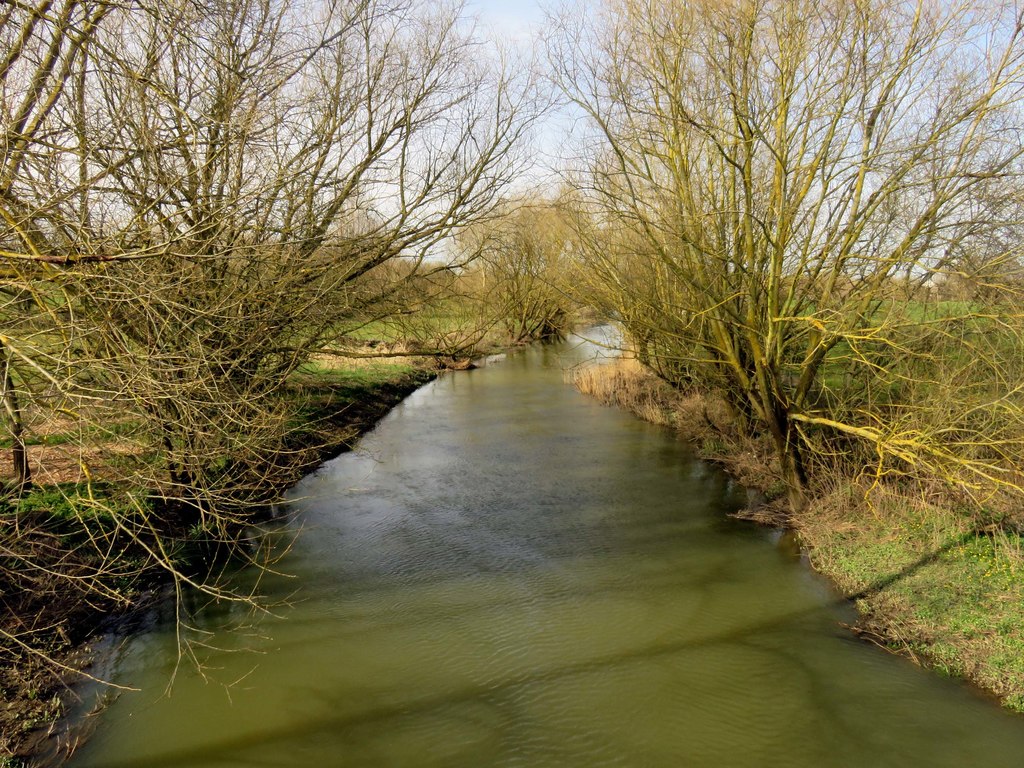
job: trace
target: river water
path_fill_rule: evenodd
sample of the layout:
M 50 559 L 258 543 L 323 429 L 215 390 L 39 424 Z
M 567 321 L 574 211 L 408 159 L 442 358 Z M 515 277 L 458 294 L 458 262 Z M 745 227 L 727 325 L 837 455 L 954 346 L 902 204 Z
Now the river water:
M 1024 765 L 1024 723 L 974 691 L 856 640 L 840 623 L 854 620 L 851 610 L 767 531 L 726 517 L 747 500 L 744 491 L 666 431 L 584 398 L 563 382 L 563 369 L 595 351 L 577 338 L 562 345 L 525 350 L 494 366 L 442 376 L 397 407 L 359 446 L 305 479 L 291 494 L 301 530 L 280 567 L 287 575 L 263 577 L 260 590 L 282 603 L 274 616 L 255 620 L 229 605 L 200 609 L 186 632 L 203 667 L 177 662 L 178 637 L 171 616 L 126 642 L 104 672 L 142 692 L 123 694 L 95 719 L 95 733 L 71 761 L 78 768 L 370 767 L 783 766 L 1014 766 Z

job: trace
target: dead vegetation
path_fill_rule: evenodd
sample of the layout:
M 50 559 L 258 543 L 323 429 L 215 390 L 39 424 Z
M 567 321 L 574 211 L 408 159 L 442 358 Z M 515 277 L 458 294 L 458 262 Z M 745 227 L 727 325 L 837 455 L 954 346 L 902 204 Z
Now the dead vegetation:
M 694 443 L 702 457 L 722 464 L 748 487 L 759 489 L 773 499 L 782 493 L 779 474 L 773 467 L 770 445 L 738 430 L 726 402 L 716 397 L 695 392 L 680 392 L 655 375 L 627 352 L 625 356 L 600 364 L 582 366 L 571 371 L 569 379 L 579 390 L 605 404 L 623 407 L 646 421 L 675 428 L 681 437 Z
M 571 370 L 568 377 L 571 383 L 579 390 L 606 405 L 616 405 L 626 408 L 650 423 L 665 425 L 675 425 L 682 415 L 678 411 L 681 405 L 680 398 L 668 385 L 655 379 L 633 357 L 622 357 L 602 364 L 580 366 Z

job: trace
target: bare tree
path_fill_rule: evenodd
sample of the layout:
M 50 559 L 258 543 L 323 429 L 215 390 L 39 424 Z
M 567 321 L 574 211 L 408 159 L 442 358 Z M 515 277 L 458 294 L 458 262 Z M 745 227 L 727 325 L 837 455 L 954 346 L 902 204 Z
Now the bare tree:
M 802 505 L 810 459 L 837 450 L 832 438 L 866 445 L 879 475 L 925 468 L 975 491 L 983 484 L 1020 484 L 1006 453 L 1019 450 L 1017 439 L 989 432 L 978 412 L 994 413 L 1013 403 L 1014 423 L 1020 422 L 1019 385 L 1008 379 L 1009 392 L 958 394 L 948 405 L 946 425 L 923 429 L 910 418 L 922 403 L 901 399 L 885 362 L 909 354 L 919 363 L 910 380 L 936 380 L 937 343 L 959 345 L 956 360 L 977 352 L 997 367 L 1009 359 L 957 337 L 956 322 L 999 332 L 1015 351 L 1019 313 L 1007 295 L 982 308 L 929 305 L 927 288 L 960 268 L 1004 220 L 992 221 L 978 201 L 998 199 L 1020 181 L 1020 104 L 1024 66 L 1021 11 L 1015 4 L 881 0 L 858 3 L 758 0 L 657 2 L 620 0 L 605 7 L 590 25 L 567 18 L 549 49 L 562 91 L 590 118 L 592 140 L 586 197 L 603 229 L 590 248 L 591 264 L 642 355 L 679 384 L 696 381 L 725 395 L 741 420 L 771 436 L 794 506 Z M 850 378 L 872 384 L 854 395 L 841 384 Z M 987 263 L 1005 263 L 1014 255 L 1003 252 Z
M 9 308 L 24 305 L 25 283 L 40 280 L 36 296 L 53 316 L 55 303 L 74 308 L 75 318 L 50 316 L 45 344 L 29 350 L 23 341 L 4 342 L 59 389 L 131 407 L 151 421 L 173 482 L 190 483 L 198 470 L 184 465 L 209 458 L 213 445 L 198 439 L 215 423 L 221 448 L 251 429 L 251 410 L 277 390 L 291 371 L 342 327 L 346 313 L 363 312 L 394 294 L 394 286 L 362 278 L 393 258 L 418 265 L 464 226 L 487 213 L 518 167 L 517 148 L 532 109 L 529 77 L 513 74 L 482 50 L 454 5 L 343 1 L 324 4 L 234 0 L 201 5 L 185 0 L 169 3 L 64 3 L 58 16 L 52 2 L 8 11 L 3 31 L 15 41 L 35 39 L 35 70 L 26 63 L 3 82 L 11 88 L 18 77 L 40 84 L 35 95 L 11 106 L 5 164 L 7 261 L 16 265 Z M 16 373 L 4 377 L 5 411 L 17 414 Z M 76 373 L 56 369 L 48 356 L 77 356 Z M 59 353 L 53 335 L 73 333 Z M 15 459 L 28 479 L 22 443 Z M 10 59 L 30 57 L 14 45 Z
M 575 248 L 572 228 L 561 200 L 530 202 L 509 202 L 502 214 L 469 230 L 464 239 L 466 247 L 481 258 L 480 289 L 507 338 L 514 344 L 558 338 L 568 329 L 574 304 L 570 298 L 568 280 Z
M 489 214 L 523 161 L 520 145 L 535 107 L 531 72 L 519 72 L 477 38 L 457 3 L 362 0 L 169 0 L 40 0 L 0 5 L 0 112 L 4 134 L 0 160 L 0 396 L 15 466 L 15 487 L 0 500 L 0 591 L 45 593 L 40 584 L 75 583 L 86 593 L 122 600 L 110 579 L 135 573 L 117 559 L 128 548 L 139 563 L 168 569 L 180 591 L 188 585 L 231 599 L 256 599 L 181 569 L 175 550 L 179 537 L 204 535 L 258 561 L 245 537 L 295 456 L 296 402 L 288 398 L 289 376 L 323 345 L 337 345 L 355 319 L 401 311 L 403 287 L 440 268 L 438 261 L 461 230 Z M 77 514 L 74 537 L 93 556 L 64 570 L 58 538 L 22 519 L 18 498 L 30 482 L 31 426 L 59 417 L 80 484 L 55 490 Z M 131 449 L 98 466 L 94 446 L 124 432 Z M 0 627 L 9 649 L 35 646 L 36 638 Z
M 110 171 L 106 186 L 90 191 L 92 208 L 112 220 L 125 249 L 147 259 L 78 270 L 76 292 L 96 328 L 88 337 L 113 392 L 147 417 L 166 456 L 168 480 L 188 491 L 240 490 L 222 471 L 224 462 L 248 470 L 258 455 L 274 455 L 283 417 L 274 396 L 292 371 L 327 340 L 354 307 L 365 313 L 380 285 L 361 278 L 393 258 L 420 262 L 461 227 L 487 213 L 516 168 L 514 151 L 530 96 L 526 89 L 476 55 L 480 46 L 464 30 L 457 8 L 341 1 L 325 7 L 232 0 L 206 6 L 161 3 L 144 13 L 123 13 L 100 41 L 111 63 L 96 75 L 98 93 L 84 122 L 93 127 L 89 162 Z M 268 426 L 267 445 L 260 445 L 258 424 Z M 118 40 L 134 41 L 114 58 Z M 206 477 L 213 456 L 216 477 Z

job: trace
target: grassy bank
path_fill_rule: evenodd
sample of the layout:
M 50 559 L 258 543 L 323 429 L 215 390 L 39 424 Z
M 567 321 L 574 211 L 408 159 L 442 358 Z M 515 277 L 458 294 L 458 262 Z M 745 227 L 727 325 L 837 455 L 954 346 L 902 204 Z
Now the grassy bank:
M 7 501 L 0 509 L 0 600 L 5 604 L 0 631 L 0 767 L 20 766 L 48 737 L 48 727 L 62 714 L 69 685 L 80 679 L 76 670 L 87 668 L 89 639 L 113 617 L 127 615 L 151 598 L 167 576 L 139 544 L 119 535 L 109 511 L 145 495 L 145 488 L 134 496 L 113 484 L 54 478 L 50 483 L 38 485 L 16 502 Z M 295 373 L 282 394 L 293 417 L 283 461 L 263 475 L 270 499 L 325 459 L 343 451 L 409 393 L 436 374 L 433 366 L 403 358 L 357 362 L 348 359 L 323 357 Z M 73 436 L 55 438 L 32 448 L 43 479 L 43 467 L 78 466 L 62 454 L 76 450 Z M 116 466 L 100 463 L 101 456 L 131 456 L 130 429 L 113 430 L 108 442 L 100 441 L 92 465 L 112 471 Z M 201 530 L 174 531 L 175 555 L 182 563 L 204 549 Z M 114 554 L 101 555 L 93 542 L 102 539 Z M 17 535 L 18 552 L 3 543 Z
M 681 395 L 632 359 L 581 369 L 572 376 L 578 388 L 605 403 L 625 407 L 648 421 L 674 426 L 681 436 L 694 442 L 701 456 L 720 463 L 747 485 L 765 492 L 765 505 L 749 511 L 744 515 L 767 524 L 783 524 L 797 531 L 814 567 L 837 585 L 860 608 L 861 618 L 857 631 L 877 643 L 946 674 L 966 678 L 995 695 L 1010 709 L 1024 712 L 1024 535 L 1012 526 L 997 525 L 987 512 L 970 512 L 940 490 L 910 492 L 895 485 L 838 477 L 815 478 L 811 501 L 800 515 L 791 515 L 783 499 L 784 489 L 769 444 L 735 432 L 726 405 L 698 394 Z

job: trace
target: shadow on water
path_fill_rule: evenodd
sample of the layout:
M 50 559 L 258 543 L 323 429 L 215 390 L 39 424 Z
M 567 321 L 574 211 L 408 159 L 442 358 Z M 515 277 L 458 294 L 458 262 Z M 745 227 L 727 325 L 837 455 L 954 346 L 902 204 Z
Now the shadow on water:
M 435 696 L 428 696 L 413 702 L 401 702 L 390 706 L 367 709 L 356 714 L 341 717 L 331 714 L 341 708 L 345 694 L 341 693 L 331 696 L 324 693 L 319 694 L 323 716 L 281 730 L 263 729 L 257 734 L 249 734 L 178 751 L 169 751 L 161 756 L 105 763 L 106 768 L 156 768 L 191 765 L 200 760 L 227 760 L 241 751 L 254 749 L 276 742 L 297 740 L 327 730 L 337 731 L 359 725 L 414 715 L 418 712 L 430 712 L 455 703 L 470 702 L 489 696 L 504 694 L 535 684 L 555 684 L 564 679 L 634 662 L 672 656 L 689 649 L 744 644 L 763 650 L 754 640 L 762 635 L 814 610 L 806 610 L 712 637 L 651 646 L 624 653 L 564 665 L 555 669 L 539 671 L 500 681 L 460 689 Z M 784 649 L 773 650 L 782 657 L 789 655 Z M 792 658 L 793 662 L 800 666 L 800 658 Z

